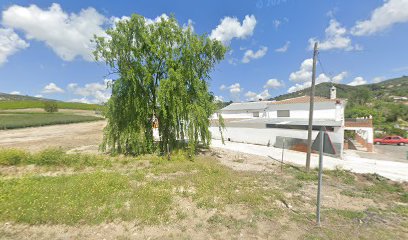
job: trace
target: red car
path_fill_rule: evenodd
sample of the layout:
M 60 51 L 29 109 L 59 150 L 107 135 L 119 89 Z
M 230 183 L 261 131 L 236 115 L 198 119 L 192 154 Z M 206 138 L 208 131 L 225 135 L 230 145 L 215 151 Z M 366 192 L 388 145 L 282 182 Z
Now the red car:
M 377 144 L 386 144 L 391 145 L 395 144 L 403 146 L 403 145 L 408 144 L 408 139 L 402 138 L 404 137 L 396 136 L 387 136 L 381 139 L 374 139 L 374 143 Z

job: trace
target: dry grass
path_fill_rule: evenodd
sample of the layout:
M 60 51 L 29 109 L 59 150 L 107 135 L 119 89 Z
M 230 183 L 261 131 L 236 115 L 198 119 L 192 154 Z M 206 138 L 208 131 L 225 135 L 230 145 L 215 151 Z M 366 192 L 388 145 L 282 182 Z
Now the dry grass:
M 408 225 L 407 186 L 389 181 L 376 175 L 358 175 L 340 170 L 324 172 L 323 227 L 318 229 L 314 224 L 315 208 L 316 170 L 306 174 L 302 168 L 287 166 L 280 173 L 280 166 L 269 165 L 263 172 L 236 171 L 219 163 L 227 161 L 238 166 L 250 163 L 253 157 L 240 156 L 240 161 L 236 161 L 227 154 L 221 153 L 214 154 L 206 153 L 191 160 L 181 151 L 169 159 L 155 156 L 144 156 L 136 158 L 87 155 L 68 155 L 55 149 L 36 154 L 13 150 L 0 152 L 1 169 L 22 169 L 27 173 L 18 175 L 4 171 L 0 179 L 0 222 L 0 233 L 10 239 L 27 238 L 51 239 L 57 234 L 69 238 L 99 239 L 93 232 L 102 232 L 107 239 L 128 238 L 149 238 L 213 238 L 217 239 L 234 238 L 265 238 L 270 237 L 288 239 L 405 239 Z

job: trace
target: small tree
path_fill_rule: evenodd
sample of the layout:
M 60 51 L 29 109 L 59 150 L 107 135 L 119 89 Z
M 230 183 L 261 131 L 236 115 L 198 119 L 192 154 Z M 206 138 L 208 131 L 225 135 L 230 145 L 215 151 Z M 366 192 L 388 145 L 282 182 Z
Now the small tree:
M 44 105 L 44 110 L 49 113 L 59 112 L 58 111 L 58 107 L 57 103 L 53 102 L 45 102 Z
M 152 153 L 157 149 L 164 152 L 176 146 L 179 141 L 188 140 L 188 147 L 192 154 L 200 141 L 208 146 L 211 136 L 209 130 L 210 123 L 209 118 L 215 109 L 214 98 L 210 92 L 207 82 L 210 78 L 210 73 L 215 65 L 224 58 L 227 49 L 219 41 L 195 34 L 190 28 L 182 28 L 174 17 L 164 18 L 154 23 L 147 23 L 144 17 L 135 14 L 128 20 L 119 21 L 115 27 L 106 31 L 108 38 L 100 37 L 95 38 L 96 45 L 95 58 L 104 60 L 107 64 L 118 77 L 112 85 L 112 96 L 108 102 L 106 115 L 108 122 L 104 132 L 103 149 L 116 153 L 133 154 Z M 152 126 L 158 123 L 160 140 L 158 145 L 154 140 Z

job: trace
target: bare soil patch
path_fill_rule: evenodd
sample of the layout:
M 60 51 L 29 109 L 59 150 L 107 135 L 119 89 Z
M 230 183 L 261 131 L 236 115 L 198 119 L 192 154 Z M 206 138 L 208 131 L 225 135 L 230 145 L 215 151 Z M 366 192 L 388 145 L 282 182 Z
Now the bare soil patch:
M 0 148 L 18 148 L 28 150 L 34 152 L 43 150 L 49 148 L 61 148 L 65 150 L 69 150 L 75 148 L 86 148 L 86 146 L 93 146 L 93 149 L 101 143 L 103 136 L 102 130 L 107 123 L 104 121 L 96 121 L 98 122 L 72 124 L 49 126 L 10 130 L 4 130 L 0 131 Z

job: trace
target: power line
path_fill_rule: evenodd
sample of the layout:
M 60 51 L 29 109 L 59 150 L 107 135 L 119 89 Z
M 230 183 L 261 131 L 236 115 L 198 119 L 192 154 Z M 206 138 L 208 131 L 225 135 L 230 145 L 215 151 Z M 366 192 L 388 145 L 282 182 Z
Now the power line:
M 319 51 L 318 58 L 318 62 L 321 69 L 323 73 L 324 74 L 330 78 L 330 82 L 334 81 L 333 80 L 332 77 L 333 79 L 333 75 L 332 73 L 328 73 L 326 72 L 321 59 L 320 57 L 320 53 Z

